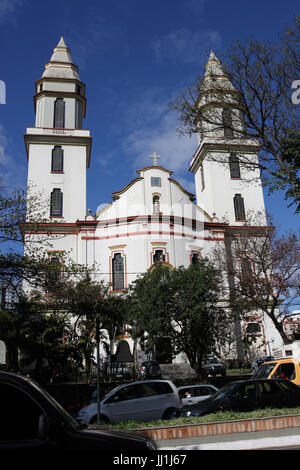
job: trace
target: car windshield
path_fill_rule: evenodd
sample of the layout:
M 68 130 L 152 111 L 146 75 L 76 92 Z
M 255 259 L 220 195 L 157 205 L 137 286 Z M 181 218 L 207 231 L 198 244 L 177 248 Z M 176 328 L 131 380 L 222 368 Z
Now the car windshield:
M 204 364 L 214 364 L 219 363 L 219 360 L 217 359 L 207 359 L 209 360 L 204 360 Z
M 257 371 L 253 376 L 252 378 L 258 379 L 263 378 L 268 378 L 268 377 L 276 365 L 278 363 L 274 362 L 276 363 L 271 363 L 263 364 Z

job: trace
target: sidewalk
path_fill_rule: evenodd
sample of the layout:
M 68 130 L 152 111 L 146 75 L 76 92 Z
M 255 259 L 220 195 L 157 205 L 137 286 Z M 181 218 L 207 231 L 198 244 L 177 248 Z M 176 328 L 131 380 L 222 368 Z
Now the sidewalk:
M 300 427 L 254 432 L 239 433 L 210 436 L 206 436 L 190 438 L 163 440 L 156 441 L 156 443 L 158 450 L 255 450 L 264 449 L 272 447 L 277 447 L 298 446 L 300 449 Z

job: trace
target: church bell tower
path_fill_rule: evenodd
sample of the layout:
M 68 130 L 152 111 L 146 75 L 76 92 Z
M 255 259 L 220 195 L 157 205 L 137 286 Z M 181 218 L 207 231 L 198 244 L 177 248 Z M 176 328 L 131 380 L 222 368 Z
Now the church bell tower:
M 245 135 L 243 108 L 238 90 L 235 89 L 229 77 L 225 72 L 220 62 L 213 52 L 211 52 L 205 71 L 196 105 L 199 111 L 198 124 L 198 147 L 191 162 L 190 170 L 195 176 L 195 182 L 197 202 L 211 217 L 226 221 L 231 225 L 243 225 L 247 219 L 247 213 L 265 212 L 263 195 L 259 171 L 257 165 L 258 153 L 261 147 L 259 142 Z
M 62 37 L 54 49 L 50 61 L 45 64 L 43 73 L 40 79 L 36 81 L 36 92 L 34 96 L 34 103 L 36 116 L 35 127 L 28 127 L 25 134 L 25 143 L 28 161 L 28 196 L 35 196 L 41 200 L 40 216 L 45 219 L 53 221 L 74 222 L 78 219 L 83 220 L 86 214 L 86 170 L 89 166 L 90 159 L 91 143 L 90 131 L 82 128 L 82 122 L 85 116 L 86 110 L 85 85 L 80 80 L 77 67 L 72 61 L 70 52 Z

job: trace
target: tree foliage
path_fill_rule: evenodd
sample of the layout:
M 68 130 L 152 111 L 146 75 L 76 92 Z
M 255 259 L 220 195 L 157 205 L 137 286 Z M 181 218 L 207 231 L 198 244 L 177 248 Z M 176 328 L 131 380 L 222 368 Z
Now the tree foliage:
M 270 220 L 264 225 L 260 215 L 253 217 L 249 215 L 247 223 L 240 228 L 239 232 L 230 235 L 230 251 L 221 245 L 217 246 L 213 252 L 213 259 L 233 281 L 233 292 L 227 293 L 231 300 L 232 306 L 241 318 L 246 318 L 254 312 L 262 313 L 267 315 L 280 335 L 285 344 L 290 341 L 284 330 L 284 320 L 293 320 L 292 308 L 293 302 L 300 294 L 300 241 L 299 234 L 292 232 L 280 235 Z M 230 263 L 227 262 L 230 257 Z
M 204 259 L 186 269 L 182 267 L 172 270 L 162 263 L 158 263 L 152 270 L 136 280 L 130 290 L 130 296 L 131 310 L 136 331 L 146 330 L 147 347 L 153 349 L 158 339 L 171 338 L 173 354 L 184 353 L 188 359 L 192 368 L 200 375 L 203 355 L 213 352 L 216 342 L 229 322 L 219 302 L 222 290 L 222 282 L 220 273 L 208 260 Z

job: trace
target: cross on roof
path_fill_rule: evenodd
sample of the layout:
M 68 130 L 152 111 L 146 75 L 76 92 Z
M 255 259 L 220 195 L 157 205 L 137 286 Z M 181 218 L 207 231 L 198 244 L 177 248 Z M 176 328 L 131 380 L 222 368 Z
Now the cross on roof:
M 157 152 L 154 152 L 151 156 L 150 154 L 150 158 L 153 158 L 153 165 L 156 166 L 157 166 L 157 158 L 160 158 L 160 156 L 155 153 Z

